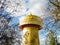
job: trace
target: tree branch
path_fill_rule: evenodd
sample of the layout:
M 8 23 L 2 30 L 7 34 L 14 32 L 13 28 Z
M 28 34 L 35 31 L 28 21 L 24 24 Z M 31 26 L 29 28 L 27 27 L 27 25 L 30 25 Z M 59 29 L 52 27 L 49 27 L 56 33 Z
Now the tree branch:
M 54 3 L 50 0 L 49 1 L 50 3 L 59 8 L 60 8 L 60 6 Z

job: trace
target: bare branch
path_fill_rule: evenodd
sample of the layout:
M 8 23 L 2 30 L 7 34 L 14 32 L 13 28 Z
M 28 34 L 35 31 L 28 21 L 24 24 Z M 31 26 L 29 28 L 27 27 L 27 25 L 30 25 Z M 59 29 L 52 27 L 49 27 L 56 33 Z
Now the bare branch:
M 54 3 L 50 0 L 49 1 L 49 2 L 60 9 L 60 6 Z

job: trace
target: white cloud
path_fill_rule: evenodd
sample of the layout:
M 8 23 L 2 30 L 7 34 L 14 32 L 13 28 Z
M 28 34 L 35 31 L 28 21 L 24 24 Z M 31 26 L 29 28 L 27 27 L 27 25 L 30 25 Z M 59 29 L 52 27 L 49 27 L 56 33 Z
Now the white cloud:
M 40 45 L 45 45 L 45 38 L 40 38 Z
M 57 38 L 58 43 L 60 43 L 60 35 L 58 35 Z
M 29 11 L 29 14 L 31 12 L 33 14 L 39 16 L 43 15 L 42 10 L 43 10 L 42 6 L 38 3 L 34 5 Z
M 23 0 L 15 0 L 17 1 L 13 0 L 11 1 L 12 0 L 8 0 L 10 1 L 7 5 L 8 5 L 8 9 L 7 7 L 6 11 L 12 13 L 13 16 L 21 16 L 31 12 L 34 14 L 43 18 L 47 16 L 48 15 L 50 14 L 46 11 L 48 3 L 48 0 L 29 0 L 28 3 L 24 3 L 26 2 Z M 26 9 L 29 8 L 29 10 L 27 12 Z M 17 6 L 17 4 L 18 4 L 18 5 Z M 44 17 L 44 15 L 45 15 L 45 16 Z
M 48 1 L 46 0 L 41 0 L 35 1 L 37 0 L 33 1 L 30 0 L 31 4 L 30 2 L 29 6 L 30 4 L 28 13 L 32 12 L 31 13 L 33 14 L 41 17 L 44 18 L 48 16 L 49 16 L 49 12 L 47 12 Z

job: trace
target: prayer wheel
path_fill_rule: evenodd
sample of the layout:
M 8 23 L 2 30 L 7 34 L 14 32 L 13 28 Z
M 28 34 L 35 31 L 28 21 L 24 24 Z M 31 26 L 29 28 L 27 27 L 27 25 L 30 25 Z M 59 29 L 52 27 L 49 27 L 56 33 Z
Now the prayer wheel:
M 30 14 L 25 16 L 24 16 L 20 18 L 19 27 L 23 32 L 22 37 L 22 41 L 21 45 L 41 45 L 39 44 L 40 42 L 39 41 L 38 30 L 42 29 L 42 19 L 40 17 Z

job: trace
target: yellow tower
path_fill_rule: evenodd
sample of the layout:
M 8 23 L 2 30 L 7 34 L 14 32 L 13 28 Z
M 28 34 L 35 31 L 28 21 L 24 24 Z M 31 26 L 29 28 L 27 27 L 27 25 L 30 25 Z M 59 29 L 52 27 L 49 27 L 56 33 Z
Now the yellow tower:
M 39 17 L 31 14 L 20 18 L 19 27 L 19 28 L 23 30 L 22 41 L 21 45 L 39 45 L 39 42 L 38 31 L 39 30 L 42 28 L 42 19 Z

